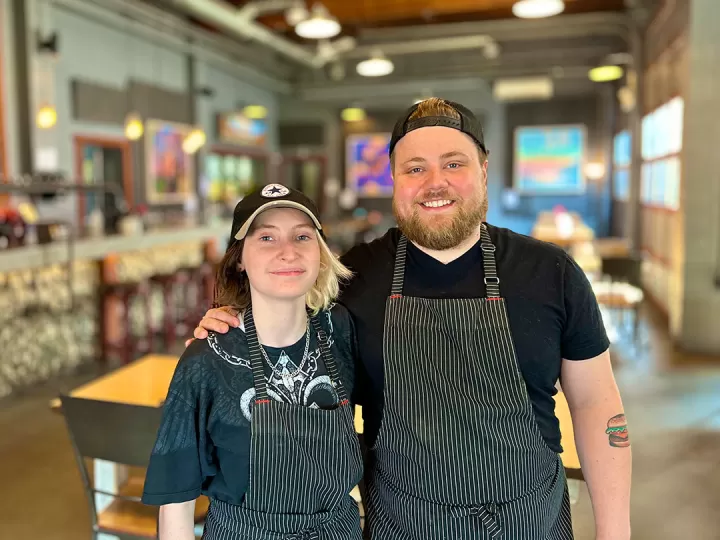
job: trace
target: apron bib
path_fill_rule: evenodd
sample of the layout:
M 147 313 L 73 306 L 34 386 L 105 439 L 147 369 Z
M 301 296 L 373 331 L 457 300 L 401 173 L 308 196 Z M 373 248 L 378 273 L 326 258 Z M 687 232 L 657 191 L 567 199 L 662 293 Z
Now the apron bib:
M 504 299 L 500 295 L 493 244 L 483 224 L 481 238 L 487 297 L 475 299 L 427 299 L 402 296 L 407 244 L 404 235 L 398 244 L 391 296 L 386 303 L 384 334 L 384 412 L 376 442 L 371 450 L 367 474 L 368 494 L 368 534 L 372 540 L 471 540 L 486 539 L 531 540 L 571 540 L 573 536 L 564 467 L 557 453 L 548 447 L 539 430 L 516 357 Z
M 317 409 L 274 401 L 268 398 L 261 351 L 250 308 L 247 308 L 244 318 L 256 394 L 251 423 L 250 473 L 248 490 L 241 506 L 211 499 L 203 540 L 361 540 L 361 532 L 358 506 L 349 493 L 362 477 L 362 459 L 355 429 L 353 412 L 328 345 L 327 337 L 316 317 L 310 317 L 327 371 L 337 390 L 339 406 L 332 410 Z

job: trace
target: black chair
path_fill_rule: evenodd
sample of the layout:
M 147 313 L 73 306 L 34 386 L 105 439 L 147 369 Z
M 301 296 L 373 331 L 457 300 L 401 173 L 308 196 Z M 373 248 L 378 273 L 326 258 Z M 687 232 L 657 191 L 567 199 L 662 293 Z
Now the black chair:
M 91 515 L 92 539 L 103 533 L 115 536 L 122 540 L 157 539 L 158 507 L 142 505 L 141 498 L 145 473 L 161 421 L 162 407 L 150 407 L 72 397 L 67 395 L 61 395 L 60 400 L 69 435 L 80 472 Z M 86 459 L 98 459 L 142 469 L 142 474 L 131 476 L 126 484 L 119 489 L 117 494 L 95 489 L 87 468 Z M 210 503 L 207 497 L 203 496 L 196 501 L 194 520 L 195 524 L 203 523 Z M 95 503 L 95 495 L 105 495 L 113 498 L 113 502 L 99 513 Z
M 157 538 L 157 508 L 143 505 L 140 501 L 143 479 L 132 481 L 116 494 L 95 489 L 88 471 L 86 459 L 99 459 L 133 467 L 146 468 L 156 437 L 163 409 L 79 398 L 60 395 L 61 405 L 80 472 L 90 511 L 93 540 L 101 533 L 112 535 L 124 540 L 141 540 Z M 97 494 L 112 497 L 114 501 L 99 513 L 94 500 Z
M 608 277 L 613 282 L 620 282 L 627 283 L 636 287 L 641 287 L 641 274 L 642 258 L 636 255 L 628 255 L 630 256 L 612 257 L 606 257 L 601 260 L 601 271 L 603 275 Z
M 611 283 L 625 283 L 638 288 L 642 290 L 642 258 L 638 255 L 631 254 L 627 256 L 605 257 L 601 260 L 601 272 L 603 276 L 609 279 Z M 633 341 L 637 344 L 639 333 L 639 317 L 640 303 L 635 303 L 630 309 L 633 313 Z M 628 310 L 628 307 L 616 306 L 607 306 L 613 309 L 619 309 L 621 325 L 625 327 L 625 314 Z

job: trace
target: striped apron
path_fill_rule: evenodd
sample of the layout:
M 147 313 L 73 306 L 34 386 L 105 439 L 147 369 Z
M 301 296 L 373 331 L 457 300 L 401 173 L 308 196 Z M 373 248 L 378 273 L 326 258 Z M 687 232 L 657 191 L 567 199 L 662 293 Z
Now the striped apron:
M 250 307 L 244 317 L 256 394 L 251 423 L 250 476 L 248 490 L 241 506 L 211 499 L 203 539 L 208 540 L 361 540 L 361 531 L 358 505 L 349 493 L 362 477 L 362 460 L 351 407 L 328 344 L 327 337 L 315 316 L 310 319 L 317 335 L 324 363 L 337 392 L 340 406 L 332 410 L 317 409 L 278 402 L 268 398 L 261 352 Z
M 375 444 L 371 449 L 367 473 L 368 503 L 368 536 L 373 540 L 476 540 L 481 539 L 536 540 L 540 539 L 569 540 L 573 538 L 565 471 L 558 454 L 547 446 L 539 430 L 516 357 L 504 299 L 500 295 L 493 243 L 484 225 L 481 232 L 487 299 L 428 299 L 402 296 L 407 240 L 403 235 L 398 245 L 391 295 L 386 304 L 384 335 L 384 414 Z

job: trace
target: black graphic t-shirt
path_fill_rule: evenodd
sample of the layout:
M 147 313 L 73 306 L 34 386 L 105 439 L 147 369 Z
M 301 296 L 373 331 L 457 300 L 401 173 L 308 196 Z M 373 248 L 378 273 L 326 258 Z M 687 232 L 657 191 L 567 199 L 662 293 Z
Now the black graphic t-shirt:
M 249 478 L 250 426 L 255 393 L 246 338 L 243 328 L 236 328 L 225 334 L 211 334 L 207 340 L 195 340 L 181 357 L 171 382 L 156 443 L 150 459 L 142 500 L 145 504 L 160 505 L 193 500 L 201 494 L 233 504 L 241 504 L 247 489 Z M 280 349 L 265 347 L 267 355 L 262 357 L 269 398 L 277 401 L 315 408 L 333 408 L 339 400 L 322 358 L 317 337 L 311 325 L 309 343 L 305 335 L 295 344 Z M 346 309 L 338 304 L 329 311 L 319 313 L 318 319 L 329 337 L 332 353 L 348 397 L 353 393 L 355 344 L 353 325 Z

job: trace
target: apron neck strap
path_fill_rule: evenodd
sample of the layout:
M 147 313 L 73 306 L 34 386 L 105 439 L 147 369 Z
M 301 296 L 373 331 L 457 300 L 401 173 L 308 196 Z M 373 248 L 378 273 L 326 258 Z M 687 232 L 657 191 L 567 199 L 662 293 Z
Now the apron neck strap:
M 335 387 L 338 397 L 339 405 L 346 405 L 348 402 L 348 398 L 340 377 L 338 368 L 330 349 L 328 336 L 322 328 L 318 319 L 316 316 L 312 316 L 311 320 L 314 330 L 318 337 L 319 346 L 327 372 Z
M 247 340 L 254 385 L 256 394 L 255 397 L 256 403 L 263 403 L 269 401 L 268 395 L 262 355 L 261 346 L 258 339 L 252 313 L 252 307 L 248 306 L 245 310 L 244 315 L 244 320 L 245 334 Z
M 480 245 L 482 252 L 484 271 L 484 281 L 486 288 L 486 296 L 489 298 L 500 298 L 499 282 L 500 282 L 497 271 L 495 256 L 495 247 L 488 232 L 485 224 L 481 224 L 480 239 Z M 401 236 L 397 246 L 391 291 L 391 298 L 398 298 L 402 296 L 405 271 L 407 254 L 407 237 L 403 234 Z
M 483 223 L 481 226 L 481 241 L 480 246 L 482 251 L 484 271 L 484 281 L 486 288 L 486 294 L 487 298 L 499 298 L 500 294 L 499 285 L 500 281 L 497 272 L 495 256 L 495 247 L 488 232 L 486 225 Z
M 407 252 L 407 237 L 402 233 L 397 246 L 395 260 L 393 277 L 391 291 L 391 298 L 398 298 L 402 296 L 404 278 Z
M 252 306 L 247 306 L 244 315 L 244 323 L 249 352 L 254 385 L 256 396 L 256 404 L 269 402 L 262 352 L 252 314 Z M 340 406 L 348 403 L 347 395 L 339 376 L 339 372 L 331 352 L 327 336 L 316 317 L 311 316 L 308 312 L 314 330 L 317 335 L 320 349 L 327 372 L 335 386 Z

